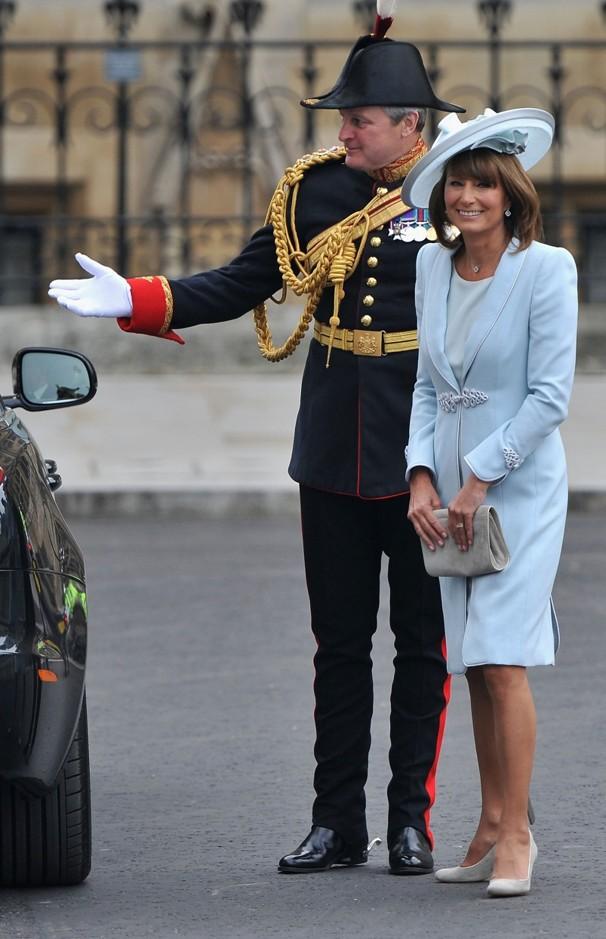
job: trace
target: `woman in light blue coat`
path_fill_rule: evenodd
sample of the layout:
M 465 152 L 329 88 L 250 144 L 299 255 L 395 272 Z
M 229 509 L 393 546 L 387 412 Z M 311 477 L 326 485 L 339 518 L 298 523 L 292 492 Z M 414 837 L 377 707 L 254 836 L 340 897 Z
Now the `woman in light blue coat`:
M 535 108 L 496 113 L 489 111 L 463 125 L 454 114 L 440 123 L 441 133 L 428 155 L 409 173 L 402 198 L 409 204 L 429 208 L 439 243 L 426 245 L 417 256 L 417 297 L 420 349 L 407 456 L 411 492 L 409 516 L 418 534 L 432 550 L 440 550 L 446 538 L 453 538 L 461 552 L 472 546 L 474 512 L 483 502 L 496 507 L 512 559 L 503 572 L 490 576 L 441 578 L 449 671 L 467 675 L 482 792 L 482 809 L 479 823 L 462 864 L 435 873 L 441 882 L 489 881 L 488 896 L 511 896 L 529 892 L 537 847 L 528 828 L 527 809 L 535 742 L 535 712 L 526 667 L 553 664 L 558 644 L 558 626 L 550 596 L 561 552 L 567 501 L 566 463 L 558 427 L 566 416 L 574 369 L 577 303 L 575 263 L 567 251 L 540 243 L 541 224 L 538 196 L 526 172 L 549 148 L 553 127 L 552 116 Z M 433 509 L 448 506 L 447 531 L 436 522 Z

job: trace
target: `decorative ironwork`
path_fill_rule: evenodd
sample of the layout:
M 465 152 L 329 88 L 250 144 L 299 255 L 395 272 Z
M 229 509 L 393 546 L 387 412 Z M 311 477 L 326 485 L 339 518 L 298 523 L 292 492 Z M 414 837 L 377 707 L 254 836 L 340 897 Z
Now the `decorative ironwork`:
M 16 0 L 0 0 L 0 38 L 2 38 L 11 21 L 14 17 L 16 10 Z
M 477 3 L 478 15 L 485 24 L 489 35 L 490 49 L 490 107 L 496 111 L 501 110 L 501 98 L 500 94 L 501 80 L 500 70 L 501 64 L 501 52 L 502 48 L 501 33 L 504 23 L 511 15 L 513 3 L 508 0 L 481 0 Z
M 246 35 L 250 36 L 258 24 L 264 11 L 265 3 L 261 0 L 232 0 L 230 9 L 232 22 L 241 24 Z
M 253 228 L 260 224 L 275 180 L 300 154 L 335 142 L 334 114 L 299 108 L 298 102 L 334 81 L 334 66 L 350 48 L 351 41 L 289 42 L 253 39 L 250 34 L 261 14 L 261 3 L 236 4 L 240 39 L 126 44 L 141 60 L 141 77 L 132 81 L 112 80 L 103 69 L 105 54 L 117 43 L 40 43 L 27 47 L 0 39 L 0 303 L 14 300 L 25 283 L 41 299 L 46 281 L 69 268 L 71 255 L 78 249 L 97 255 L 125 272 L 147 272 L 160 269 L 172 276 L 230 259 Z M 504 41 L 497 37 L 486 41 L 419 42 L 437 94 L 466 106 L 471 116 L 496 99 L 503 107 L 538 106 L 550 110 L 556 118 L 556 137 L 540 182 L 550 240 L 577 248 L 587 231 L 606 229 L 606 187 L 600 182 L 606 157 L 606 92 L 594 69 L 606 52 L 606 41 Z M 45 200 L 42 207 L 17 212 L 13 189 L 21 184 L 5 177 L 9 144 L 34 153 L 45 147 L 46 173 L 40 175 Z M 591 199 L 581 215 L 565 198 L 572 167 L 569 155 L 578 138 L 591 143 L 596 163 Z M 584 291 L 606 290 L 606 275 L 596 259 L 593 268 L 580 271 Z M 218 82 L 211 63 L 227 49 L 232 76 Z M 251 63 L 262 54 L 267 74 L 285 76 L 273 85 L 256 78 Z M 83 205 L 95 198 L 104 218 L 83 216 Z M 456 82 L 463 52 L 473 82 Z M 533 66 L 528 78 L 518 66 L 524 54 Z M 200 81 L 200 58 L 209 66 L 208 81 Z M 220 186 L 225 194 L 221 202 L 209 203 Z M 19 273 L 13 261 L 20 250 L 24 267 Z M 32 199 L 30 179 L 19 191 Z M 596 246 L 578 257 L 599 257 Z M 99 162 L 86 166 L 87 153 Z M 430 114 L 429 139 L 436 127 Z M 329 68 L 327 54 L 337 51 Z M 511 72 L 516 82 L 503 80 Z M 517 68 L 505 69 L 511 59 Z M 87 70 L 80 68 L 85 54 Z
M 511 16 L 513 4 L 510 0 L 481 0 L 477 4 L 478 13 L 481 19 L 485 23 L 491 39 L 499 38 L 504 24 Z
M 131 29 L 139 16 L 140 8 L 140 3 L 136 0 L 107 0 L 104 4 L 105 13 L 108 20 L 115 30 L 117 35 L 120 40 L 126 40 Z
M 185 24 L 195 27 L 198 31 L 201 39 L 206 39 L 212 31 L 216 17 L 216 3 L 205 3 L 195 7 L 190 3 L 182 3 L 180 9 L 180 17 Z

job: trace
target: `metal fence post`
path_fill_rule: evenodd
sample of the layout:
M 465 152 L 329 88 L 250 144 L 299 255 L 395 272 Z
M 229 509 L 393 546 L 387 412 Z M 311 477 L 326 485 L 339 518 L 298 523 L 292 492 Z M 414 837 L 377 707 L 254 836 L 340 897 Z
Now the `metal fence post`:
M 315 85 L 318 71 L 315 62 L 315 49 L 314 45 L 310 43 L 306 43 L 304 47 L 304 65 L 301 71 L 304 81 L 304 99 L 312 97 L 315 89 Z M 303 114 L 304 130 L 303 139 L 306 152 L 312 152 L 315 148 L 315 120 L 316 116 L 315 111 L 311 108 L 303 108 Z
M 64 46 L 57 46 L 55 58 L 56 62 L 53 76 L 57 85 L 55 143 L 57 155 L 56 203 L 55 213 L 58 218 L 56 252 L 55 258 L 58 270 L 66 270 L 68 250 L 68 235 L 66 223 L 68 212 L 67 155 L 67 119 L 66 88 L 69 75 L 66 65 L 66 51 Z
M 191 57 L 191 47 L 183 46 L 180 53 L 180 67 L 178 73 L 180 84 L 180 93 L 178 123 L 178 133 L 181 150 L 180 159 L 180 172 L 178 204 L 179 208 L 179 223 L 181 235 L 180 254 L 180 260 L 183 272 L 189 271 L 191 264 L 190 228 L 189 219 L 191 213 L 190 200 L 191 128 L 190 88 L 194 73 L 192 68 Z
M 500 72 L 501 56 L 501 33 L 504 22 L 511 14 L 512 2 L 508 0 L 480 0 L 477 6 L 479 17 L 485 22 L 489 37 L 490 65 L 490 77 L 489 81 L 490 87 L 490 107 L 496 111 L 500 111 L 500 92 L 501 76 Z
M 248 238 L 252 231 L 253 211 L 253 184 L 254 178 L 252 152 L 253 134 L 255 119 L 250 86 L 250 72 L 252 49 L 252 35 L 264 8 L 263 0 L 232 0 L 231 9 L 232 22 L 238 22 L 242 25 L 244 33 L 241 56 L 241 111 L 243 158 L 242 187 L 242 209 L 244 238 Z
M 115 118 L 118 133 L 117 150 L 116 226 L 117 230 L 116 249 L 116 265 L 118 270 L 124 273 L 128 272 L 129 253 L 128 230 L 128 137 L 130 110 L 129 105 L 129 82 L 122 78 L 117 83 Z M 117 34 L 117 51 L 127 50 L 129 32 L 139 16 L 140 6 L 138 0 L 107 0 L 104 4 L 106 15 Z
M 560 46 L 553 44 L 551 51 L 551 64 L 548 71 L 552 86 L 551 91 L 551 108 L 555 121 L 555 127 L 553 144 L 552 183 L 551 187 L 553 202 L 554 231 L 557 245 L 561 243 L 562 235 L 562 210 L 563 194 L 562 171 L 562 158 L 563 126 L 564 113 L 562 105 L 562 85 L 565 73 L 562 63 L 562 51 Z
M 5 161 L 5 136 L 6 116 L 5 93 L 5 32 L 15 13 L 16 3 L 12 0 L 0 0 L 0 259 L 4 257 L 4 243 L 6 222 Z M 4 295 L 4 289 L 0 279 L 0 305 L 3 301 Z

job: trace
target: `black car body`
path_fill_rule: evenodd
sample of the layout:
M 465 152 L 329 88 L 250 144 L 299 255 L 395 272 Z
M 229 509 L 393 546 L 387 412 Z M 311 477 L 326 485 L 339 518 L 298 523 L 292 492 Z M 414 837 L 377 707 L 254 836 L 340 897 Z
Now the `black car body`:
M 96 392 L 96 376 L 92 364 L 83 356 L 63 350 L 27 349 L 18 353 L 13 364 L 14 395 L 0 398 L 0 885 L 72 884 L 81 882 L 90 870 L 91 843 L 87 724 L 84 682 L 87 638 L 87 601 L 83 557 L 55 501 L 53 491 L 61 483 L 54 463 L 44 460 L 24 423 L 17 416 L 14 409 L 44 410 L 86 403 Z

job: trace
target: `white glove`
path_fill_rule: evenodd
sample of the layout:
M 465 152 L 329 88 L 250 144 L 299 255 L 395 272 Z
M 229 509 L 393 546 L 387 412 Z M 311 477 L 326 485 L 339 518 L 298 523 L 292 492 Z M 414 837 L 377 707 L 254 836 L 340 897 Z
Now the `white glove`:
M 76 253 L 75 258 L 85 271 L 93 276 L 89 278 L 61 280 L 54 280 L 50 283 L 48 294 L 64 307 L 79 316 L 112 317 L 130 316 L 132 312 L 132 301 L 130 287 L 126 279 L 110 268 L 81 253 Z

